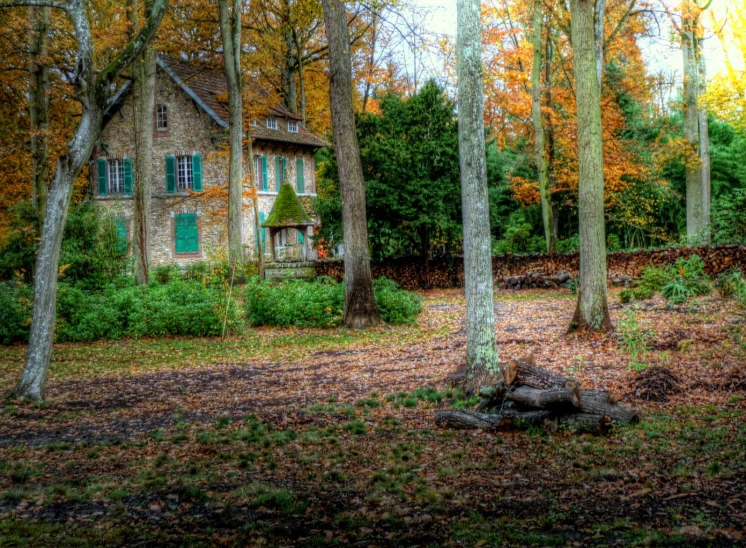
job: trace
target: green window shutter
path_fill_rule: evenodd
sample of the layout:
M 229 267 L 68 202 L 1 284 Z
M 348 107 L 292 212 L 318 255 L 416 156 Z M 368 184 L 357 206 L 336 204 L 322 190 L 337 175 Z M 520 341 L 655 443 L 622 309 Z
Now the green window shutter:
M 283 157 L 282 160 L 282 168 L 281 175 L 282 173 L 281 183 L 284 183 L 287 179 L 287 158 Z M 279 186 L 278 189 L 279 191 Z
M 196 192 L 203 192 L 202 162 L 201 155 L 197 154 L 192 156 L 193 182 L 193 190 Z
M 197 214 L 190 213 L 188 214 L 179 214 L 175 216 L 175 249 L 176 253 L 197 253 L 199 250 L 199 235 Z
M 108 185 L 107 160 L 102 158 L 97 160 L 97 167 L 98 189 L 98 195 L 103 196 L 107 195 L 108 191 Z
M 261 159 L 262 167 L 261 165 L 262 171 L 262 188 L 263 192 L 268 190 L 268 177 L 267 172 L 268 174 L 267 163 L 267 157 L 264 155 L 262 155 Z
M 302 231 L 298 231 L 298 242 L 299 244 L 303 244 L 304 242 L 304 235 Z
M 261 248 L 263 252 L 266 248 L 266 230 L 265 228 L 261 228 Z M 261 223 L 262 225 L 265 220 L 265 213 L 261 212 L 260 213 L 260 225 Z
M 280 187 L 282 183 L 282 161 L 281 157 L 277 156 L 275 158 L 275 190 L 279 191 Z
M 304 174 L 304 163 L 303 158 L 297 158 L 296 163 L 297 190 L 298 193 L 305 193 Z
M 123 163 L 124 187 L 124 194 L 133 194 L 133 167 L 131 158 L 124 158 Z
M 125 217 L 115 217 L 115 223 L 117 235 L 117 251 L 123 255 L 126 255 L 128 248 L 126 221 Z
M 174 156 L 166 156 L 166 189 L 168 193 L 176 193 L 176 160 Z

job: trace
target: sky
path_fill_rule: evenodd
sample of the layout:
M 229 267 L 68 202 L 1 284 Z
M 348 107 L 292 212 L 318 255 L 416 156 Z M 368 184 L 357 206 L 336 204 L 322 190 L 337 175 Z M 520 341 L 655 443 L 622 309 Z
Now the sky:
M 669 37 L 665 35 L 653 40 L 648 40 L 640 43 L 651 74 L 662 70 L 673 75 L 676 80 L 680 82 L 682 67 L 682 55 L 679 47 L 671 43 Z M 456 31 L 456 0 L 413 0 L 414 4 L 426 10 L 428 15 L 424 25 L 431 33 L 445 34 L 455 39 Z M 724 55 L 722 45 L 716 36 L 709 36 L 705 41 L 705 56 L 707 63 L 708 77 L 725 70 Z M 723 0 L 713 0 L 711 7 L 719 17 L 724 14 L 725 4 Z M 731 54 L 732 59 L 738 57 Z

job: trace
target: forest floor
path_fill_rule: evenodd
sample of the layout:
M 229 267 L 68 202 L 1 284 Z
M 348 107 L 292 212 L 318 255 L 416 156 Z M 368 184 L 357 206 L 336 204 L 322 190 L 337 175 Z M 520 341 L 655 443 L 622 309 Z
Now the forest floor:
M 465 349 L 463 294 L 456 290 L 427 292 L 418 326 L 370 330 L 254 329 L 230 339 L 168 339 L 56 345 L 45 406 L 5 403 L 0 416 L 0 546 L 201 545 L 357 545 L 361 546 L 632 545 L 732 546 L 746 543 L 746 323 L 736 306 L 711 296 L 669 309 L 662 300 L 623 304 L 612 294 L 612 318 L 616 324 L 633 312 L 640 331 L 648 334 L 647 353 L 630 358 L 619 336 L 565 336 L 576 298 L 565 290 L 497 292 L 495 304 L 501 357 L 534 353 L 537 364 L 578 379 L 584 387 L 609 389 L 641 414 L 641 423 L 615 430 L 607 437 L 535 431 L 455 431 L 436 428 L 433 413 L 454 404 L 455 393 L 446 386 L 444 378 L 464 362 Z M 680 387 L 653 386 L 652 395 L 667 401 L 646 401 L 631 362 L 663 367 L 679 378 Z M 21 369 L 25 347 L 0 347 L 0 392 L 11 388 Z

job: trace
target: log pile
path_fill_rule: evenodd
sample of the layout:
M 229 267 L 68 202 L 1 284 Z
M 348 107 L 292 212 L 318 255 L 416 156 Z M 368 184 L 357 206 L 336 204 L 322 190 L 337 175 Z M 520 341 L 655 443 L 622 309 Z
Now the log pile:
M 570 274 L 561 271 L 552 276 L 542 272 L 533 272 L 522 275 L 503 277 L 503 288 L 510 290 L 544 288 L 556 288 L 570 280 Z
M 639 417 L 636 413 L 621 406 L 613 395 L 605 391 L 582 389 L 575 380 L 549 371 L 536 365 L 532 355 L 526 358 L 513 359 L 504 367 L 502 379 L 492 386 L 484 387 L 479 393 L 484 397 L 477 410 L 450 410 L 437 412 L 434 419 L 439 426 L 454 428 L 496 429 L 508 427 L 539 427 L 549 432 L 555 432 L 561 426 L 578 433 L 608 434 L 614 425 L 622 425 L 639 422 Z

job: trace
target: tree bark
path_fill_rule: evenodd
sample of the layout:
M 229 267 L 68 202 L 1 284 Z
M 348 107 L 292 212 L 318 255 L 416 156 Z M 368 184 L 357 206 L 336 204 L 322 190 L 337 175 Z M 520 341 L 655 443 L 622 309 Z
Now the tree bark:
M 338 0 L 322 0 L 326 31 L 329 47 L 330 97 L 333 130 L 335 141 L 343 209 L 345 284 L 345 303 L 344 322 L 347 327 L 364 328 L 381 324 L 380 314 L 374 297 L 371 276 L 367 227 L 365 188 L 354 117 L 352 97 L 351 57 L 345 6 Z
M 457 63 L 459 119 L 458 124 L 461 183 L 462 191 L 464 266 L 466 307 L 467 356 L 466 391 L 474 393 L 484 384 L 500 376 L 499 360 L 496 341 L 491 254 L 491 246 L 484 132 L 484 112 L 481 17 L 481 6 L 479 0 L 457 0 Z
M 243 109 L 241 59 L 241 19 L 242 9 L 240 0 L 232 0 L 232 5 L 229 10 L 228 0 L 218 0 L 220 27 L 223 47 L 224 69 L 228 85 L 229 105 L 229 137 L 230 145 L 228 199 L 228 223 L 229 261 L 232 267 L 242 262 L 243 226 L 242 204 L 243 196 Z
M 575 79 L 578 134 L 579 181 L 580 272 L 577 308 L 569 330 L 584 329 L 607 331 L 613 330 L 608 310 L 606 252 L 604 213 L 604 189 L 602 124 L 600 102 L 600 89 L 597 69 L 596 40 L 594 28 L 594 0 L 571 0 L 571 29 Z
M 690 148 L 691 155 L 687 159 L 685 168 L 686 184 L 686 213 L 687 241 L 689 245 L 696 245 L 702 241 L 704 229 L 704 223 L 702 173 L 701 164 L 692 160 L 699 157 L 700 152 L 699 147 L 700 142 L 699 131 L 699 111 L 697 103 L 699 90 L 695 27 L 695 22 L 692 18 L 691 0 L 683 0 L 682 5 L 682 12 L 684 16 L 681 27 L 681 36 L 684 79 L 684 125 L 683 129 L 684 137 Z
M 36 276 L 34 286 L 34 303 L 29 345 L 24 368 L 19 381 L 9 396 L 43 402 L 54 335 L 58 268 L 63 232 L 76 177 L 84 164 L 88 161 L 94 145 L 100 136 L 104 111 L 110 99 L 113 83 L 150 42 L 158 27 L 168 4 L 168 0 L 154 0 L 153 10 L 142 29 L 112 61 L 98 73 L 94 70 L 93 55 L 93 42 L 85 0 L 70 0 L 64 4 L 54 3 L 55 7 L 65 9 L 71 20 L 77 42 L 76 67 L 73 79 L 76 95 L 82 106 L 80 121 L 75 134 L 64 155 L 59 158 L 54 180 L 51 186 L 36 264 Z M 1 8 L 12 3 L 0 3 Z
M 594 15 L 594 27 L 595 49 L 596 71 L 599 89 L 599 95 L 602 89 L 604 58 L 604 45 L 606 0 L 596 0 Z
M 29 92 L 29 111 L 31 135 L 30 139 L 32 163 L 32 201 L 37 214 L 40 233 L 44 222 L 48 193 L 48 179 L 49 175 L 48 162 L 49 149 L 48 140 L 49 98 L 48 59 L 48 38 L 50 15 L 50 7 L 29 7 L 28 12 L 30 25 L 33 29 L 29 36 L 31 60 L 29 64 L 30 79 Z
M 553 207 L 552 209 L 548 164 L 545 143 L 545 137 L 543 117 L 541 109 L 541 77 L 544 60 L 542 38 L 543 25 L 542 0 L 534 0 L 532 41 L 533 59 L 531 80 L 532 92 L 532 115 L 535 134 L 535 147 L 542 211 L 547 253 L 556 253 L 556 242 L 554 230 Z
M 253 169 L 253 147 L 249 124 L 249 129 L 247 132 L 247 153 L 250 176 L 250 184 L 252 188 L 252 200 L 254 211 L 255 245 L 256 246 L 258 273 L 261 281 L 264 279 L 264 260 L 263 251 L 261 245 L 261 223 L 259 207 L 258 191 L 258 187 Z
M 133 63 L 133 100 L 135 142 L 133 216 L 133 251 L 135 284 L 140 285 L 148 284 L 149 279 L 150 251 L 149 247 L 152 164 L 153 130 L 153 116 L 155 104 L 155 76 L 156 72 L 154 52 L 148 46 Z M 131 24 L 130 39 L 134 36 L 135 30 L 139 24 L 138 4 L 137 0 L 130 0 L 128 13 Z M 145 0 L 145 17 L 149 15 L 152 9 L 152 0 Z

